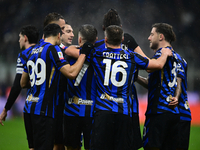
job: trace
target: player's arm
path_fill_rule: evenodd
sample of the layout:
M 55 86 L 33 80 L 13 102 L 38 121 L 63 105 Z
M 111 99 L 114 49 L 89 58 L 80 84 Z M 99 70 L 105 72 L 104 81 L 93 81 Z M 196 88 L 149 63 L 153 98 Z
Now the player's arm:
M 141 85 L 145 88 L 147 89 L 148 87 L 148 79 L 139 75 L 138 76 L 136 82 Z
M 72 45 L 70 46 L 65 50 L 65 54 L 69 56 L 74 58 L 78 58 L 80 54 L 80 49 L 78 49 L 78 47 L 76 45 Z
M 141 46 L 137 46 L 134 50 L 134 52 L 136 52 L 143 56 L 144 57 L 148 58 L 149 59 L 144 53 L 140 47 Z
M 65 65 L 60 69 L 61 73 L 63 73 L 67 78 L 71 79 L 75 79 L 76 75 L 77 76 L 81 69 L 83 64 L 85 61 L 87 54 L 88 56 L 90 52 L 93 47 L 93 44 L 92 44 L 88 42 L 84 43 L 84 44 L 81 50 L 80 51 L 81 56 L 80 54 L 78 58 L 78 59 L 74 65 L 68 65 L 70 64 Z
M 86 58 L 86 55 L 85 54 L 81 54 L 78 58 L 78 59 L 74 65 L 71 65 L 67 64 L 62 67 L 61 66 L 60 72 L 66 76 L 67 78 L 71 79 L 75 79 L 75 78 L 78 74 L 81 69 L 84 62 Z
M 174 97 L 171 98 L 171 103 L 170 101 L 169 106 L 172 106 L 174 109 L 178 104 L 178 100 L 181 93 L 181 87 L 182 79 L 178 77 L 177 78 L 177 86 L 175 90 L 175 94 Z
M 157 59 L 149 59 L 149 63 L 147 69 L 148 70 L 158 70 L 162 69 L 166 62 L 168 56 L 172 56 L 172 51 L 170 49 L 166 48 L 162 48 L 162 52 L 161 56 Z
M 21 74 L 16 74 L 14 82 L 8 97 L 7 101 L 3 110 L 0 115 L 0 124 L 3 125 L 5 125 L 1 122 L 4 121 L 5 121 L 7 116 L 7 111 L 9 111 L 13 105 L 21 91 L 20 81 L 21 77 Z
M 9 111 L 4 108 L 0 115 L 0 123 L 3 127 L 4 126 L 3 121 L 5 121 L 5 120 L 7 116 L 7 111 Z
M 20 83 L 22 89 L 23 88 L 30 88 L 31 87 L 30 82 L 30 81 L 28 73 L 24 72 L 23 71 Z

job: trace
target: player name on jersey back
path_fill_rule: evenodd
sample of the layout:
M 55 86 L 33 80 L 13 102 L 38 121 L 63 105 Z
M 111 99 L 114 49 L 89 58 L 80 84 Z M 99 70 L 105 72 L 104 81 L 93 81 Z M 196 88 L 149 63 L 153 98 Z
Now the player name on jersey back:
M 128 56 L 128 54 L 120 54 L 107 52 L 103 52 L 103 57 L 114 59 L 129 59 Z

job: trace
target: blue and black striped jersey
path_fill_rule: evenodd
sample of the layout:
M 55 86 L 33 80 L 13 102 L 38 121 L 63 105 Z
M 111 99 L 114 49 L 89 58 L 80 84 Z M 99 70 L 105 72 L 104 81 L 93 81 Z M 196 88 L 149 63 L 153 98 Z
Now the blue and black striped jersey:
M 129 50 L 134 52 L 134 51 L 138 46 L 137 42 L 135 40 L 130 34 L 126 33 L 124 33 L 124 39 L 121 45 L 121 48 L 124 50 Z M 139 104 L 137 95 L 136 88 L 134 84 L 132 84 L 132 93 L 133 105 L 132 103 L 133 107 L 133 113 L 139 113 Z M 105 44 L 104 40 L 99 40 L 101 41 L 97 41 L 95 44 L 95 47 L 101 48 L 105 48 L 106 47 Z M 136 73 L 135 76 L 136 78 Z
M 187 63 L 185 59 L 183 58 L 180 59 L 182 60 L 179 66 L 178 67 L 178 72 L 182 72 L 178 74 L 178 78 L 179 76 L 182 80 L 181 87 L 182 91 L 181 89 L 181 94 L 179 98 L 179 102 L 178 106 L 180 114 L 180 120 L 191 121 L 191 113 L 188 101 L 187 90 Z
M 82 68 L 80 72 L 77 76 L 75 80 L 72 80 L 68 79 L 68 99 L 65 104 L 64 113 L 65 115 L 70 116 L 90 117 L 93 117 L 94 101 L 95 103 L 96 93 L 96 83 L 94 75 L 94 71 L 92 67 L 89 63 L 90 62 L 85 61 Z M 77 59 L 71 58 L 73 57 L 69 57 L 68 60 L 71 66 L 72 65 L 76 62 Z
M 60 71 L 58 74 L 58 82 L 59 80 L 56 91 L 57 93 L 56 109 L 57 110 L 59 110 L 56 112 L 63 112 L 64 108 L 64 105 L 67 98 L 67 79 Z M 65 51 L 68 47 L 64 45 L 61 43 L 59 46 L 63 54 L 64 59 L 66 60 L 66 56 Z
M 157 114 L 167 112 L 175 113 L 175 114 L 179 113 L 178 107 L 177 107 L 174 109 L 168 106 L 171 97 L 174 97 L 175 91 L 175 89 L 177 85 L 177 72 L 178 74 L 177 68 L 178 64 L 180 61 L 180 60 L 177 53 L 175 51 L 171 51 L 173 52 L 173 57 L 168 57 L 163 69 L 155 71 L 149 74 L 148 85 L 148 103 L 147 108 L 146 115 L 151 114 Z M 161 55 L 161 47 L 159 50 L 158 49 L 152 59 L 156 59 L 160 57 Z M 171 49 L 173 48 L 169 47 L 167 47 Z
M 24 69 L 25 72 L 29 74 L 29 76 L 31 84 L 31 91 L 27 97 L 24 109 L 25 114 L 26 113 L 30 113 L 34 114 L 39 115 L 54 117 L 56 100 L 58 98 L 56 90 L 57 89 L 58 81 L 59 69 L 67 63 L 63 58 L 63 54 L 58 46 L 55 46 L 49 43 L 42 41 L 39 45 L 33 48 L 26 65 Z
M 33 46 L 32 46 L 28 48 L 19 53 L 18 56 L 16 70 L 16 74 L 22 74 L 24 70 L 24 68 L 28 59 L 28 57 L 33 48 Z
M 99 111 L 103 110 L 115 112 L 120 113 L 127 115 L 132 116 L 132 101 L 131 97 L 132 91 L 131 85 L 134 78 L 134 73 L 140 68 L 145 70 L 148 65 L 149 60 L 145 58 L 138 54 L 137 53 L 120 49 L 102 48 L 95 48 L 91 53 L 90 60 L 92 65 L 94 69 L 96 79 L 97 87 L 97 93 L 95 105 L 95 111 Z

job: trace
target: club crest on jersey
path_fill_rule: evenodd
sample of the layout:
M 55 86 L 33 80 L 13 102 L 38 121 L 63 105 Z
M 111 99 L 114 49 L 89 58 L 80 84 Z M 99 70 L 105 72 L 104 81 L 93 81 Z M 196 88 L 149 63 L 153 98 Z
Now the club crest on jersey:
M 106 93 L 102 94 L 101 93 L 100 99 L 106 99 L 112 101 L 114 101 L 118 103 L 124 103 L 124 99 L 122 98 L 115 98 L 111 96 Z
M 62 52 L 58 52 L 58 55 L 60 60 L 64 59 L 63 54 Z
M 17 63 L 21 63 L 21 59 L 19 57 L 17 60 Z

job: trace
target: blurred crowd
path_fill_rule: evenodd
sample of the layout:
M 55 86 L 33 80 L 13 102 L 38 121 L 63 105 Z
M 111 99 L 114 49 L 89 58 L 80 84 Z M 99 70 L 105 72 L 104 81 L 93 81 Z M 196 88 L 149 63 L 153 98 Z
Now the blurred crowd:
M 18 36 L 20 28 L 24 25 L 32 24 L 39 28 L 42 33 L 43 21 L 46 15 L 51 12 L 57 12 L 61 14 L 65 17 L 69 24 L 71 24 L 74 30 L 75 38 L 74 36 L 73 44 L 77 44 L 77 35 L 79 27 L 83 24 L 93 24 L 98 30 L 99 39 L 103 38 L 102 24 L 103 16 L 110 8 L 116 9 L 120 14 L 124 31 L 130 33 L 135 39 L 147 56 L 152 57 L 154 52 L 150 50 L 148 41 L 147 39 L 151 29 L 151 25 L 157 22 L 165 22 L 171 24 L 173 27 L 177 37 L 177 41 L 172 44 L 173 48 L 187 60 L 188 64 L 188 90 L 193 91 L 200 92 L 199 83 L 200 85 L 200 78 L 199 74 L 200 70 L 199 63 L 200 65 L 200 33 L 200 18 L 199 20 L 200 12 L 200 0 L 194 0 L 149 0 L 100 0 L 96 1 L 90 0 L 86 0 L 82 1 L 78 0 L 68 0 L 64 1 L 50 0 L 45 0 L 41 1 L 37 0 L 23 0 L 19 1 L 13 0 L 5 1 L 7 0 L 0 0 L 0 18 L 1 22 L 0 35 L 1 39 L 0 42 L 0 75 L 1 73 L 0 82 L 0 95 L 5 95 L 8 87 L 12 85 L 14 74 L 15 76 L 15 68 L 17 56 L 20 51 L 18 40 L 19 40 Z M 141 90 L 140 87 L 138 93 Z

